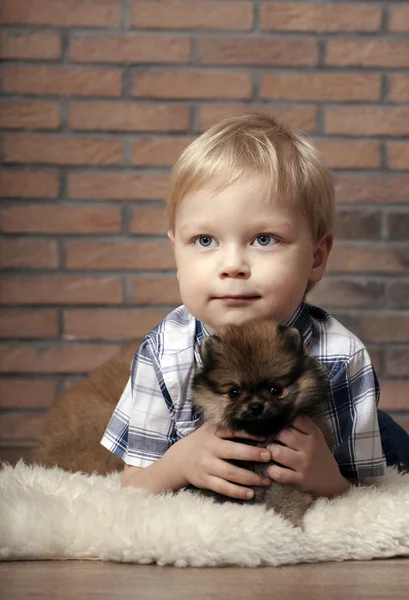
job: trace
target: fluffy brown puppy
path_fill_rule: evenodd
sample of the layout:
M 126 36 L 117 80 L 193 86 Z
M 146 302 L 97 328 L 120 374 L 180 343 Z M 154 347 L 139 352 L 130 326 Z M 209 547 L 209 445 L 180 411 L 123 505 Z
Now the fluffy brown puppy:
M 88 378 L 71 387 L 56 398 L 49 412 L 39 446 L 34 455 L 33 461 L 47 467 L 57 466 L 69 471 L 96 472 L 102 475 L 114 471 L 122 471 L 124 463 L 121 459 L 104 448 L 100 443 L 102 436 L 129 378 L 131 362 L 136 349 L 135 343 L 123 348 L 120 353 L 95 370 Z
M 206 337 L 201 346 L 202 367 L 196 367 L 192 386 L 193 404 L 201 410 L 202 422 L 206 422 L 218 429 L 228 428 L 266 437 L 264 443 L 241 439 L 240 442 L 264 447 L 273 442 L 278 433 L 291 425 L 295 418 L 301 415 L 307 415 L 321 428 L 329 448 L 333 450 L 332 433 L 325 417 L 328 407 L 328 398 L 330 393 L 329 380 L 325 368 L 313 357 L 305 352 L 301 336 L 297 329 L 285 326 L 276 326 L 264 319 L 239 325 L 227 325 L 219 334 Z M 305 512 L 313 500 L 312 496 L 298 490 L 295 486 L 279 484 L 273 481 L 270 487 L 255 487 L 252 502 L 265 504 L 268 508 L 272 508 L 297 525 L 301 524 Z M 266 463 L 241 461 L 234 464 L 266 476 Z M 206 490 L 199 490 L 202 494 L 215 496 L 218 501 L 238 501 Z

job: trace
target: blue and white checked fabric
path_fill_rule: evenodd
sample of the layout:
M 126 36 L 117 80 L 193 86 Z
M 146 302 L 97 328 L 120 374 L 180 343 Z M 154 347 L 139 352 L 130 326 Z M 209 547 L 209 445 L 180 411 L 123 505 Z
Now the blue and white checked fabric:
M 169 314 L 163 321 L 146 336 L 133 358 L 130 378 L 110 421 L 101 442 L 103 446 L 123 459 L 126 464 L 144 468 L 159 459 L 173 443 L 194 431 L 200 416 L 193 411 L 190 387 L 195 361 L 200 363 L 199 349 L 202 339 L 209 333 L 203 324 L 192 316 L 184 306 L 180 306 Z M 377 405 L 379 398 L 379 388 L 376 376 L 367 351 L 361 341 L 327 313 L 321 309 L 303 302 L 287 323 L 298 328 L 303 337 L 305 347 L 328 369 L 331 384 L 332 396 L 329 400 L 327 416 L 333 430 L 337 446 L 334 454 L 341 472 L 346 478 L 358 479 L 384 475 L 385 461 L 382 449 L 377 416 Z

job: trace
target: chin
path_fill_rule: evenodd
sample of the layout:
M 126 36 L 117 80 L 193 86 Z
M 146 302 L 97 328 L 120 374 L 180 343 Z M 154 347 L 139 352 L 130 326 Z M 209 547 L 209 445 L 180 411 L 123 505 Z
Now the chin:
M 218 324 L 215 327 L 217 330 L 226 325 L 240 325 L 251 320 L 255 320 L 259 319 L 258 315 L 254 315 L 248 311 L 237 310 L 233 310 L 221 316 L 218 320 Z

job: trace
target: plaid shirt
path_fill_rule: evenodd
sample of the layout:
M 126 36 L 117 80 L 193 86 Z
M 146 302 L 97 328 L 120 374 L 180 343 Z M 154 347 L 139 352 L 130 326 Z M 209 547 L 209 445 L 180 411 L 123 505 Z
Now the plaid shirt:
M 172 444 L 195 430 L 199 417 L 191 403 L 191 382 L 195 361 L 200 363 L 199 348 L 202 340 L 208 333 L 203 323 L 194 318 L 183 305 L 169 314 L 163 321 L 146 336 L 133 358 L 130 378 L 110 421 L 101 442 L 106 448 L 121 457 L 127 464 L 139 467 L 145 467 L 158 460 Z M 294 326 L 302 333 L 305 347 L 328 369 L 332 393 L 328 403 L 327 417 L 332 427 L 336 442 L 334 455 L 343 476 L 355 479 L 384 475 L 385 461 L 381 444 L 377 415 L 379 388 L 376 376 L 367 351 L 362 342 L 326 312 L 303 301 L 286 324 Z

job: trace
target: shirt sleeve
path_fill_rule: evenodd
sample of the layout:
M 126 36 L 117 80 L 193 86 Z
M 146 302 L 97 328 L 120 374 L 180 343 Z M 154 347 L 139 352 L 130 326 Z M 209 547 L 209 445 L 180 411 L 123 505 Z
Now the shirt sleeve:
M 123 459 L 126 464 L 139 467 L 146 467 L 159 459 L 178 438 L 173 417 L 174 412 L 173 405 L 165 385 L 158 360 L 152 340 L 147 338 L 142 343 L 134 357 L 131 368 L 131 375 L 100 443 L 109 450 Z
M 334 377 L 332 381 L 333 407 L 331 413 L 331 419 L 335 430 L 338 443 L 334 452 L 334 456 L 344 477 L 358 480 L 382 476 L 385 472 L 385 458 L 383 453 L 378 423 L 377 408 L 379 397 L 379 387 L 376 375 L 368 353 L 365 349 L 360 349 L 348 360 Z

